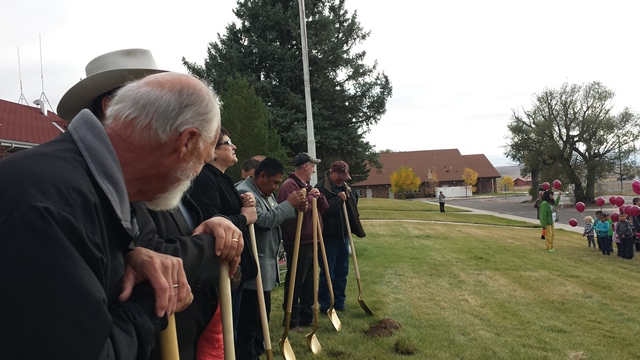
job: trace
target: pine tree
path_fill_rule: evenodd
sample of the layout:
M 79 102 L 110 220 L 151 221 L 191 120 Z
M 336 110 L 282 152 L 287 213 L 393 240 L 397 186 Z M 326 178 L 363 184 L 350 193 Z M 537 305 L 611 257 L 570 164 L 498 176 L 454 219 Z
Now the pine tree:
M 377 69 L 377 63 L 368 66 L 364 61 L 366 53 L 355 48 L 367 39 L 370 33 L 362 28 L 357 19 L 357 12 L 350 14 L 345 8 L 345 0 L 309 0 L 305 2 L 306 11 L 311 93 L 317 154 L 323 161 L 320 165 L 320 171 L 326 170 L 333 161 L 340 159 L 348 162 L 354 180 L 364 180 L 368 174 L 367 163 L 380 167 L 377 154 L 364 137 L 386 111 L 386 103 L 393 91 L 388 77 Z M 306 119 L 298 2 L 291 0 L 245 0 L 239 2 L 234 12 L 239 22 L 227 26 L 225 34 L 209 45 L 204 66 L 183 60 L 189 72 L 208 81 L 219 91 L 225 91 L 227 80 L 239 74 L 248 80 L 269 110 L 271 125 L 277 129 L 283 143 L 289 150 L 290 157 L 307 149 Z

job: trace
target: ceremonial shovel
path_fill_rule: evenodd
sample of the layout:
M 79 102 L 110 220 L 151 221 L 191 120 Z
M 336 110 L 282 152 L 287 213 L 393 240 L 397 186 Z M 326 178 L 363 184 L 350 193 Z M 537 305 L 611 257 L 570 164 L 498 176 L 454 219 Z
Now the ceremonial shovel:
M 249 230 L 252 250 L 254 254 L 257 267 L 256 286 L 260 315 L 262 326 L 265 350 L 267 360 L 273 360 L 273 355 L 271 345 L 269 330 L 263 287 L 257 246 L 255 234 L 254 224 L 249 224 Z
M 373 316 L 373 312 L 370 309 L 366 304 L 362 298 L 363 296 L 362 286 L 360 278 L 359 268 L 358 266 L 355 248 L 353 240 L 347 211 L 346 202 L 343 202 L 343 210 L 346 224 L 349 238 L 352 255 L 356 277 L 357 285 L 358 285 L 359 293 L 358 301 L 362 309 L 369 315 Z
M 175 314 L 172 314 L 168 319 L 168 324 L 167 328 L 160 333 L 160 337 L 161 357 L 164 360 L 180 360 L 177 336 L 175 318 Z
M 220 264 L 219 291 L 219 299 L 221 315 L 223 335 L 224 353 L 224 360 L 236 360 L 235 353 L 234 340 L 233 325 L 232 304 L 231 289 L 229 273 L 229 264 Z
M 329 267 L 324 244 L 323 238 L 322 231 L 319 225 L 319 218 L 317 218 L 316 223 L 318 224 L 317 228 L 317 232 L 322 253 L 326 279 L 330 297 L 330 306 L 327 310 L 327 314 L 336 331 L 341 331 L 341 322 L 334 308 L 335 302 L 334 294 L 332 286 L 332 282 Z
M 313 270 L 314 292 L 314 323 L 313 328 L 310 333 L 305 336 L 309 347 L 314 354 L 318 354 L 322 349 L 321 345 L 315 334 L 317 330 L 318 326 L 319 309 L 318 300 L 319 273 L 318 266 L 318 251 L 317 247 L 318 243 L 318 230 L 319 221 L 317 207 L 317 198 L 312 198 L 312 212 L 313 244 Z
M 285 360 L 295 360 L 296 358 L 290 343 L 288 339 L 288 335 L 290 328 L 291 315 L 297 267 L 301 234 L 304 212 L 300 211 L 298 213 L 295 237 L 294 242 L 294 247 L 292 257 L 292 262 L 289 276 L 290 278 L 289 290 L 287 300 L 287 307 L 285 317 L 285 327 L 284 332 L 279 342 L 280 348 Z M 306 195 L 306 191 L 302 188 L 304 194 Z

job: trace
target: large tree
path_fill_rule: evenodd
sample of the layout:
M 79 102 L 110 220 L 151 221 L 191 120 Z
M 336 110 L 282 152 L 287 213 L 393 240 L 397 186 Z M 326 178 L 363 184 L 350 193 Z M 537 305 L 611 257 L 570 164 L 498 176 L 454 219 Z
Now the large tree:
M 355 11 L 351 14 L 345 9 L 345 0 L 309 0 L 305 2 L 309 56 L 310 80 L 315 137 L 318 157 L 325 160 L 319 168 L 325 171 L 333 160 L 341 159 L 350 163 L 350 171 L 355 181 L 365 179 L 368 174 L 367 163 L 380 167 L 378 156 L 364 137 L 386 111 L 386 102 L 393 92 L 388 76 L 377 70 L 377 63 L 368 66 L 364 61 L 366 53 L 355 48 L 369 37 L 370 33 L 361 27 Z M 189 72 L 208 81 L 219 91 L 224 91 L 228 79 L 238 74 L 246 78 L 269 109 L 271 125 L 278 129 L 283 144 L 290 150 L 289 156 L 307 149 L 307 138 L 302 56 L 298 2 L 293 0 L 240 0 L 234 12 L 239 22 L 229 24 L 224 35 L 218 34 L 218 40 L 209 44 L 204 66 L 182 59 Z
M 531 108 L 523 111 L 524 117 L 514 110 L 508 127 L 510 132 L 509 142 L 504 153 L 511 159 L 522 164 L 536 177 L 533 185 L 536 189 L 538 177 L 542 176 L 546 179 L 559 179 L 574 185 L 575 201 L 593 202 L 597 181 L 613 172 L 620 159 L 628 159 L 634 148 L 634 144 L 640 136 L 638 132 L 639 120 L 637 115 L 627 108 L 614 115 L 612 101 L 615 93 L 597 81 L 580 85 L 564 83 L 559 89 L 546 89 L 536 96 Z

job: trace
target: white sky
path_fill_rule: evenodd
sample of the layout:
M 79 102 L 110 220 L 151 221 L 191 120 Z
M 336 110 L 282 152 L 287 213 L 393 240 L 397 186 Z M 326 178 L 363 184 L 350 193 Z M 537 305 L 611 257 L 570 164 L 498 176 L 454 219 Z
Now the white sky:
M 633 1 L 493 1 L 345 0 L 348 11 L 357 10 L 361 25 L 372 34 L 361 48 L 367 51 L 366 63 L 378 62 L 379 68 L 389 76 L 394 89 L 385 116 L 366 138 L 379 150 L 388 149 L 403 151 L 457 148 L 464 154 L 484 153 L 495 166 L 509 165 L 502 150 L 512 109 L 530 108 L 534 95 L 547 87 L 558 88 L 563 82 L 578 83 L 600 81 L 617 93 L 614 102 L 616 112 L 626 106 L 640 112 L 640 99 L 635 88 L 640 82 L 638 41 L 640 5 Z M 20 96 L 20 81 L 18 62 L 19 46 L 23 93 L 30 103 L 42 95 L 39 35 L 42 39 L 42 66 L 44 73 L 44 91 L 54 110 L 63 94 L 81 78 L 85 77 L 84 67 L 94 57 L 113 50 L 137 47 L 151 50 L 160 68 L 186 73 L 180 57 L 203 64 L 208 43 L 216 38 L 234 18 L 235 0 L 130 1 L 114 0 L 104 2 L 69 0 L 5 0 L 0 3 L 0 99 L 17 102 Z

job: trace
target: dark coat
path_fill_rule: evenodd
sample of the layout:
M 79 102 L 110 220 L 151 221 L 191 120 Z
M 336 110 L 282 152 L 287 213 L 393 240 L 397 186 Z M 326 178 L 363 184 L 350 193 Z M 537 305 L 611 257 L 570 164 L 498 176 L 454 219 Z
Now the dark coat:
M 201 211 L 204 219 L 208 219 L 216 215 L 224 215 L 235 225 L 241 230 L 246 244 L 248 244 L 249 235 L 246 217 L 241 213 L 242 201 L 231 177 L 210 164 L 205 164 L 202 170 L 195 180 L 190 192 L 190 196 Z M 250 246 L 245 245 L 242 252 L 240 265 L 242 276 L 242 281 L 254 280 L 257 275 L 257 266 Z
M 282 185 L 278 193 L 277 199 L 278 203 L 285 202 L 290 194 L 303 188 L 307 189 L 307 200 L 309 205 L 306 212 L 304 213 L 302 226 L 300 244 L 310 244 L 313 242 L 312 211 L 311 205 L 313 196 L 308 194 L 312 188 L 311 185 L 303 183 L 294 173 L 290 173 L 287 179 Z M 297 217 L 286 220 L 280 225 L 283 233 L 283 243 L 289 245 L 293 246 L 294 242 L 297 223 Z M 327 201 L 321 192 L 321 196 L 317 199 L 318 214 L 322 215 L 328 207 Z M 324 226 L 322 221 L 320 221 L 321 228 Z
M 0 298 L 0 350 L 2 359 L 123 359 L 146 358 L 154 342 L 161 323 L 155 315 L 154 295 L 149 287 L 136 286 L 130 300 L 118 302 L 124 270 L 124 253 L 131 249 L 133 239 L 121 221 L 118 211 L 92 173 L 70 132 L 66 132 L 51 142 L 12 155 L 0 161 L 0 271 L 2 291 Z
M 348 234 L 343 209 L 344 200 L 337 194 L 343 191 L 347 193 L 347 199 L 346 204 L 350 227 L 352 233 L 359 237 L 364 237 L 366 236 L 360 220 L 357 205 L 358 199 L 356 193 L 354 193 L 346 182 L 339 189 L 339 191 L 334 190 L 334 184 L 331 182 L 328 171 L 323 178 L 315 185 L 321 192 L 327 200 L 329 207 L 327 211 L 321 216 L 325 225 L 322 238 L 326 241 L 343 241 Z
M 163 211 L 157 212 L 146 208 L 142 202 L 134 203 L 140 234 L 135 240 L 136 245 L 145 247 L 161 253 L 179 257 L 183 260 L 184 267 L 194 298 L 192 303 L 183 311 L 175 314 L 180 359 L 196 359 L 196 352 L 198 340 L 213 317 L 218 303 L 218 297 L 216 288 L 219 277 L 220 261 L 215 255 L 215 239 L 209 234 L 191 236 L 192 230 L 179 208 L 169 211 Z M 185 196 L 182 201 L 191 215 L 197 227 L 202 221 L 201 212 L 189 197 Z M 152 352 L 150 359 L 161 359 L 160 349 L 157 345 Z

